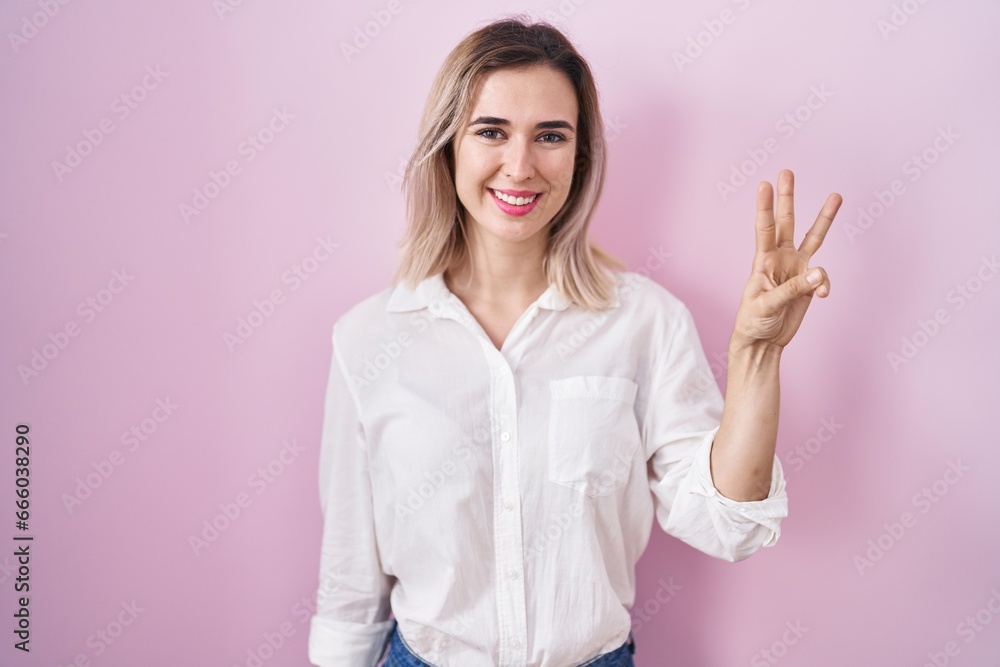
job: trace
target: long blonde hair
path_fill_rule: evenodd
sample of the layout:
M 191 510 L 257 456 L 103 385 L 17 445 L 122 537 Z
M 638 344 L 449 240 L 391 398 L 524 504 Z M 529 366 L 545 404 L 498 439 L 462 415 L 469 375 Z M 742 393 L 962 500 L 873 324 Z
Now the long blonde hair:
M 568 199 L 549 224 L 547 250 L 542 267 L 547 279 L 568 299 L 587 311 L 608 308 L 613 298 L 614 276 L 604 268 L 628 268 L 619 260 L 590 242 L 587 233 L 593 211 L 602 191 L 606 161 L 606 147 L 595 82 L 588 64 L 561 32 L 546 21 L 532 24 L 519 17 L 497 20 L 467 35 L 449 54 L 434 81 L 421 119 L 418 142 L 406 166 L 402 184 L 406 200 L 407 230 L 399 245 L 403 252 L 392 284 L 404 281 L 412 287 L 424 279 L 460 264 L 468 255 L 464 208 L 456 195 L 452 142 L 470 107 L 477 83 L 488 72 L 504 68 L 546 65 L 566 74 L 576 91 L 579 110 L 577 151 Z

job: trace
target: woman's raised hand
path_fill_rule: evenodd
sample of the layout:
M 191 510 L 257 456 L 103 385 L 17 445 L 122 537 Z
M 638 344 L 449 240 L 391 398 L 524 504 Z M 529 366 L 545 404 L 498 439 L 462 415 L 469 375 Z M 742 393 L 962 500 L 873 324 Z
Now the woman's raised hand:
M 815 221 L 798 247 L 794 246 L 794 221 L 793 202 L 794 174 L 785 168 L 778 175 L 777 217 L 774 210 L 772 185 L 764 180 L 757 189 L 756 249 L 751 272 L 738 309 L 731 345 L 746 346 L 784 347 L 796 333 L 814 294 L 824 298 L 830 293 L 830 281 L 823 267 L 809 267 L 809 261 L 821 245 L 842 202 L 842 197 L 836 193 L 830 194 Z

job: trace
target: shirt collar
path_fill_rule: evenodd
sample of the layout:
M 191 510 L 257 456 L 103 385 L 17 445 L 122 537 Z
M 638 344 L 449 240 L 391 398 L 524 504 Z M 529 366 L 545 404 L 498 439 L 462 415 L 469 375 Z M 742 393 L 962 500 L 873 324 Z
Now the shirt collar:
M 396 285 L 391 294 L 385 309 L 390 312 L 403 312 L 431 308 L 432 314 L 439 314 L 444 304 L 450 303 L 458 298 L 447 288 L 443 278 L 443 273 L 438 273 L 423 280 L 415 288 L 411 288 L 402 282 Z M 550 284 L 537 301 L 538 307 L 550 310 L 564 311 L 572 302 L 558 291 L 555 286 Z M 619 306 L 618 290 L 620 286 L 620 282 L 615 293 L 613 307 Z

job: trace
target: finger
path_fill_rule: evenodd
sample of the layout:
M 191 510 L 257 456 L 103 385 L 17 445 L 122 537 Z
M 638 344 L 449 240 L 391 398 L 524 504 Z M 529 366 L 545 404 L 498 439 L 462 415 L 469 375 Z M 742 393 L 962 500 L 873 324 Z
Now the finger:
M 775 225 L 773 205 L 773 192 L 770 182 L 762 181 L 758 187 L 757 193 L 755 231 L 756 229 L 756 249 L 758 254 L 768 252 L 775 248 Z
M 786 281 L 762 296 L 764 306 L 770 312 L 776 312 L 782 309 L 795 299 L 801 296 L 812 296 L 813 292 L 826 282 L 827 278 L 825 270 L 820 267 L 814 267 Z M 819 279 L 814 283 L 809 282 L 808 277 L 815 272 L 818 272 Z
M 776 220 L 777 232 L 776 242 L 778 247 L 787 246 L 793 246 L 794 240 L 794 217 L 793 206 L 794 176 L 792 171 L 785 169 L 780 172 L 778 177 L 777 212 Z
M 843 201 L 842 197 L 837 193 L 832 193 L 827 199 L 821 211 L 799 247 L 799 251 L 805 254 L 807 258 L 812 256 L 820 247 Z
M 822 281 L 816 286 L 814 294 L 817 296 L 825 298 L 829 295 L 830 291 L 830 282 L 828 276 L 824 276 Z

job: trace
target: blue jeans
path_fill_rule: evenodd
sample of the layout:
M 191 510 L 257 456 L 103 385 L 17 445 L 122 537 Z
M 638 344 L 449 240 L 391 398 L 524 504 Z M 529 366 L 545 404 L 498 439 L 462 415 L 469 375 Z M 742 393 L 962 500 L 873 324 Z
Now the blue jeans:
M 397 624 L 392 634 L 385 661 L 382 667 L 436 667 L 430 663 L 425 662 L 412 651 L 403 639 Z M 631 656 L 635 651 L 635 641 L 630 631 L 628 640 L 616 650 L 596 657 L 578 666 L 579 667 L 635 667 Z

